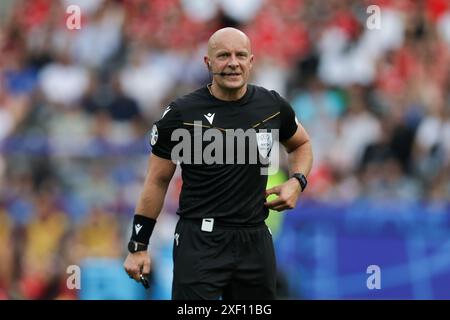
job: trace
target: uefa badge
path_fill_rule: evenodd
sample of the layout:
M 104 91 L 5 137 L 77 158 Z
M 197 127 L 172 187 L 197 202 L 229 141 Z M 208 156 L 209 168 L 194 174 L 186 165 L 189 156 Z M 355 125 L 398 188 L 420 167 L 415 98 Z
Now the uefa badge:
M 151 137 L 150 140 L 151 146 L 154 146 L 156 143 L 158 139 L 158 130 L 156 125 L 153 125 L 151 133 Z
M 163 113 L 161 117 L 161 119 L 164 118 L 165 115 L 170 111 L 171 111 L 171 106 L 169 106 L 171 105 L 167 106 Z
M 272 136 L 272 132 L 257 132 L 256 134 L 258 151 L 260 155 L 264 158 L 267 158 L 271 150 L 273 142 Z

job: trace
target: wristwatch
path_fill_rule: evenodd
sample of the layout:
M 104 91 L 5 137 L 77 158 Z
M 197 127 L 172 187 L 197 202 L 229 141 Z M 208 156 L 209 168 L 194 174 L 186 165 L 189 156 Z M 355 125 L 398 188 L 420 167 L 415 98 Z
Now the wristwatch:
M 307 179 L 304 174 L 300 173 L 295 173 L 290 177 L 297 179 L 299 183 L 301 188 L 301 192 L 303 192 L 307 185 Z
M 140 251 L 146 251 L 148 247 L 149 246 L 135 241 L 134 240 L 130 240 L 128 244 L 128 250 L 130 253 L 134 253 Z

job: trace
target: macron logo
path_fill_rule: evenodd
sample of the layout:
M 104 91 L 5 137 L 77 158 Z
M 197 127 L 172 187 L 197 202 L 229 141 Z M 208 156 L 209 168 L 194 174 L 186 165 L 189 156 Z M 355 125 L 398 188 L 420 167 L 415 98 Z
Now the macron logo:
M 171 106 L 168 106 L 163 113 L 161 119 L 164 118 L 165 115 L 170 111 L 171 111 Z
M 143 226 L 144 225 L 136 224 L 135 227 L 136 235 L 139 233 Z
M 215 114 L 216 113 L 210 114 L 212 113 L 209 113 L 204 115 L 205 117 L 211 125 L 212 125 Z

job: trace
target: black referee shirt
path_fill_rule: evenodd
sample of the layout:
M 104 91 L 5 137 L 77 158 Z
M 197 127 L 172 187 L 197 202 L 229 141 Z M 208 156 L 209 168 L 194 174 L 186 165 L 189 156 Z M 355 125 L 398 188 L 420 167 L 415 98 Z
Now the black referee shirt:
M 268 165 L 265 161 L 250 162 L 250 149 L 258 150 L 258 146 L 250 139 L 245 140 L 245 163 L 229 164 L 225 159 L 227 152 L 225 141 L 231 141 L 223 138 L 223 150 L 224 160 L 220 163 L 211 163 L 203 160 L 202 153 L 212 141 L 202 141 L 200 150 L 194 148 L 194 140 L 211 128 L 225 135 L 228 129 L 236 129 L 248 130 L 252 132 L 278 132 L 279 142 L 288 139 L 296 132 L 297 124 L 294 112 L 289 103 L 276 92 L 258 86 L 248 85 L 247 91 L 241 99 L 234 101 L 223 101 L 212 96 L 206 86 L 175 100 L 166 108 L 161 119 L 154 124 L 152 131 L 152 152 L 159 157 L 172 160 L 171 153 L 183 138 L 173 139 L 172 135 L 176 129 L 184 129 L 191 139 L 192 151 L 190 161 L 180 161 L 183 182 L 177 214 L 185 218 L 214 218 L 222 223 L 239 225 L 260 223 L 267 218 L 268 209 L 264 207 L 267 175 L 261 174 L 261 168 Z M 235 146 L 234 159 L 237 155 L 237 142 Z M 266 156 L 262 147 L 262 158 Z M 186 152 L 179 153 L 184 156 Z M 196 163 L 194 157 L 198 157 Z

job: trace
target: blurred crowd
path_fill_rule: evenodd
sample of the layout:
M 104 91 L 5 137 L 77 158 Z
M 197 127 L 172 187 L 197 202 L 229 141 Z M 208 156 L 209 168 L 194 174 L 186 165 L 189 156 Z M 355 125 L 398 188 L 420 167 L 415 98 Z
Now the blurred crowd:
M 446 202 L 450 197 L 450 3 L 446 0 L 61 0 L 1 0 L 0 9 L 0 243 L 0 298 L 76 298 L 76 292 L 67 290 L 65 268 L 87 257 L 123 258 L 134 206 L 143 182 L 149 153 L 148 131 L 170 101 L 209 82 L 210 76 L 203 62 L 208 37 L 221 26 L 239 27 L 250 36 L 255 60 L 252 83 L 276 90 L 290 101 L 298 117 L 311 136 L 315 159 L 308 190 L 304 197 L 324 201 L 353 201 L 357 199 Z M 167 195 L 164 212 L 174 215 L 181 179 L 178 172 Z M 66 10 L 71 3 L 81 7 L 81 29 L 68 30 L 66 22 L 70 15 Z M 368 29 L 368 5 L 378 5 L 380 9 L 380 29 Z

